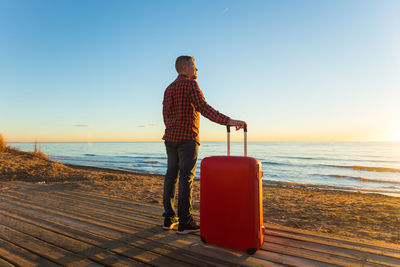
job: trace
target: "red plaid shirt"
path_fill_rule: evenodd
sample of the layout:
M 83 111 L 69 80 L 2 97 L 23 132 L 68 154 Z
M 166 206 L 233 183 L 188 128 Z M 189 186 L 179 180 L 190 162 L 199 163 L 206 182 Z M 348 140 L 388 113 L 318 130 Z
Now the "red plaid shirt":
M 199 112 L 205 117 L 214 122 L 225 125 L 229 122 L 230 118 L 222 114 L 213 108 L 206 102 L 203 94 L 195 80 L 190 79 L 183 75 L 179 75 L 175 81 L 168 86 L 164 93 L 163 108 L 163 116 L 165 127 L 166 125 L 165 133 L 162 139 L 173 142 L 179 142 L 185 140 L 194 140 L 199 144 L 199 123 L 200 121 Z

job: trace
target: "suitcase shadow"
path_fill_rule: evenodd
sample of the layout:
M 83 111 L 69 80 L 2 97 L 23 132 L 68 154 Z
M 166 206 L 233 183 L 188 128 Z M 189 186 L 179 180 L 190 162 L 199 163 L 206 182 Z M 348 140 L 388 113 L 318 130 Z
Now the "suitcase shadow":
M 184 235 L 176 234 L 174 230 L 166 231 L 157 226 L 147 229 L 154 235 L 149 238 L 156 240 L 159 243 L 172 247 L 174 252 L 185 256 L 186 259 L 191 258 L 191 260 L 198 259 L 200 265 L 208 264 L 212 265 L 219 264 L 229 266 L 236 265 L 234 266 L 240 265 L 248 260 L 251 256 L 244 252 L 223 247 L 208 243 L 203 243 L 199 233 L 195 233 Z

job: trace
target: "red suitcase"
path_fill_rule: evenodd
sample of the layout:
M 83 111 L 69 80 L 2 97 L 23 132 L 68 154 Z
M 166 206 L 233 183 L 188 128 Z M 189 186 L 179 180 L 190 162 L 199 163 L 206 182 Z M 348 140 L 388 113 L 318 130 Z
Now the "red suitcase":
M 245 156 L 247 151 L 247 128 L 244 129 L 244 157 L 238 156 L 230 156 L 230 129 L 228 125 L 228 156 L 213 156 L 204 158 L 201 163 L 200 176 L 200 234 L 203 242 L 210 243 L 243 251 L 252 254 L 262 246 L 264 229 L 263 225 L 262 186 L 262 173 L 260 161 L 255 158 Z

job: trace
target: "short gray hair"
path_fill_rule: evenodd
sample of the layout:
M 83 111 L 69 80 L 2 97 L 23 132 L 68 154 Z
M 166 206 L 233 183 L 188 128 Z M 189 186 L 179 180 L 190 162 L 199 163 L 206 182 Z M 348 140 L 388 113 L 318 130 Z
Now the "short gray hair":
M 180 56 L 176 59 L 175 66 L 176 70 L 178 73 L 182 70 L 182 66 L 186 64 L 190 61 L 194 61 L 194 57 L 190 56 Z

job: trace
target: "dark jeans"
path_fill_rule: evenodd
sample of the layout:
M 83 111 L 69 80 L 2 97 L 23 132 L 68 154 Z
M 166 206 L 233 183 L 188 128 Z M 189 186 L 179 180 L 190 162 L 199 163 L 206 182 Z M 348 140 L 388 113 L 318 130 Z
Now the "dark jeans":
M 177 179 L 179 173 L 178 215 L 179 219 L 179 223 L 184 224 L 188 223 L 192 218 L 191 212 L 192 210 L 192 193 L 193 181 L 195 174 L 198 155 L 198 148 L 199 146 L 195 140 L 187 140 L 180 142 L 173 142 L 165 141 L 166 150 L 168 158 L 168 164 L 167 171 L 165 176 L 164 185 L 163 202 L 165 211 L 163 217 L 176 218 L 176 213 L 174 205 L 175 200 Z

